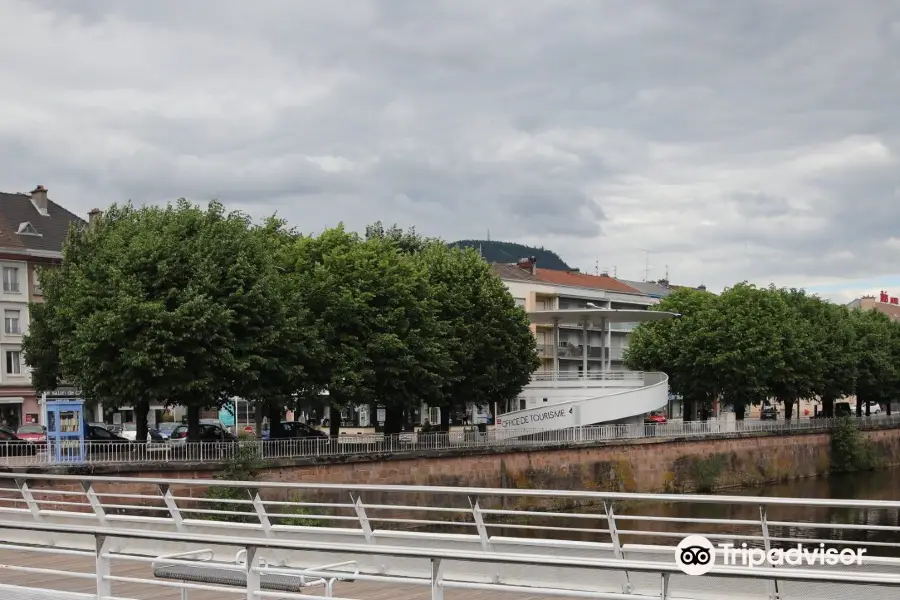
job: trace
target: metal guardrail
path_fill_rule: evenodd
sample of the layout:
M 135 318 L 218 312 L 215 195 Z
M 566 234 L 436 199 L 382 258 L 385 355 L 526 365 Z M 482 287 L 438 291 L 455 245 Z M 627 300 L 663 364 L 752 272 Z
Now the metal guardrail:
M 431 598 L 441 600 L 445 589 L 483 590 L 524 595 L 643 600 L 654 598 L 793 598 L 895 600 L 900 592 L 900 558 L 877 556 L 878 551 L 897 551 L 900 525 L 869 524 L 872 513 L 897 514 L 899 501 L 841 500 L 769 497 L 632 494 L 580 491 L 228 481 L 0 474 L 0 526 L 4 540 L 0 549 L 79 554 L 96 559 L 95 581 L 98 598 L 110 597 L 112 583 L 142 584 L 235 593 L 234 586 L 189 584 L 113 574 L 112 561 L 151 563 L 177 545 L 179 553 L 215 547 L 239 548 L 245 553 L 246 597 L 301 598 L 296 594 L 261 591 L 259 576 L 270 573 L 330 579 L 324 597 L 345 581 L 431 588 Z M 716 565 L 703 577 L 686 577 L 675 562 L 675 544 L 687 535 L 702 535 L 712 541 L 765 549 L 825 544 L 865 549 L 870 553 L 862 565 L 822 567 Z M 658 506 L 706 507 L 703 517 L 664 516 Z M 297 564 L 325 564 L 324 555 L 338 554 L 346 569 L 311 569 Z M 208 493 L 213 488 L 245 489 L 245 498 Z M 32 572 L 36 570 L 5 563 L 0 570 Z M 364 599 L 374 588 L 362 586 L 352 597 Z M 336 588 L 339 597 L 349 597 L 352 587 Z M 66 573 L 46 564 L 44 574 Z M 873 531 L 882 535 L 882 540 L 870 539 Z
M 490 430 L 484 433 L 473 431 L 454 431 L 447 433 L 408 433 L 388 436 L 377 434 L 344 435 L 337 438 L 304 438 L 264 441 L 252 440 L 229 443 L 187 442 L 174 444 L 85 442 L 85 452 L 79 459 L 77 450 L 57 460 L 57 450 L 52 441 L 42 445 L 0 443 L 0 465 L 25 467 L 88 463 L 93 464 L 137 464 L 151 462 L 176 462 L 193 463 L 218 462 L 239 456 L 251 454 L 263 460 L 314 457 L 391 454 L 404 452 L 479 449 L 537 448 L 576 443 L 580 444 L 623 441 L 648 438 L 665 439 L 711 435 L 767 433 L 788 434 L 813 431 L 830 431 L 840 419 L 803 419 L 799 420 L 749 420 L 728 422 L 724 420 L 607 425 L 551 430 Z M 900 427 L 900 415 L 877 415 L 858 419 L 862 428 L 879 426 Z
M 627 371 L 591 371 L 584 373 L 573 371 L 545 372 L 538 371 L 532 374 L 531 381 L 627 381 L 642 382 L 645 372 Z

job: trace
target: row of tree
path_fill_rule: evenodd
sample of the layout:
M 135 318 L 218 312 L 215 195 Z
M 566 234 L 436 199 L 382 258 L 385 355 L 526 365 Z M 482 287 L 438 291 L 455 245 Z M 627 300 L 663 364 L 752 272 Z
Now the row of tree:
M 72 230 L 65 245 L 61 267 L 40 272 L 44 302 L 32 305 L 30 329 L 24 340 L 25 356 L 38 390 L 55 389 L 63 381 L 79 387 L 87 397 L 111 406 L 133 406 L 139 440 L 146 436 L 148 407 L 156 403 L 186 406 L 191 440 L 197 438 L 200 410 L 226 405 L 233 396 L 251 400 L 271 421 L 276 433 L 284 412 L 327 397 L 333 411 L 364 403 L 378 403 L 386 408 L 385 432 L 398 432 L 406 414 L 422 402 L 442 408 L 442 418 L 468 402 L 483 406 L 518 396 L 539 364 L 528 318 L 477 251 L 449 248 L 443 242 L 377 223 L 362 236 L 338 226 L 316 235 L 302 235 L 275 217 L 258 224 L 242 213 L 228 213 L 215 201 L 206 210 L 182 200 L 168 207 L 113 206 L 88 227 Z M 331 418 L 332 434 L 341 422 Z
M 890 405 L 900 394 L 900 324 L 881 312 L 848 309 L 797 289 L 760 288 L 743 282 L 717 295 L 705 291 L 681 289 L 666 298 L 653 309 L 681 314 L 679 318 L 640 325 L 631 336 L 625 361 L 631 369 L 662 371 L 669 375 L 670 390 L 684 400 L 684 418 L 689 421 L 709 412 L 715 399 L 733 406 L 738 419 L 743 419 L 747 407 L 770 399 L 783 403 L 787 420 L 800 399 L 820 399 L 824 416 L 833 417 L 835 401 L 855 394 L 857 415 L 868 414 L 870 402 Z

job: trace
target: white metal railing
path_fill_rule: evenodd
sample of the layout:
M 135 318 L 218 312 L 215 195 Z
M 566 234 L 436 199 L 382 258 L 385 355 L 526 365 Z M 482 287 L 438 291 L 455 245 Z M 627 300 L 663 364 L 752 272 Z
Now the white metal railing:
M 531 378 L 532 381 L 630 381 L 639 382 L 643 381 L 644 376 L 644 372 L 628 371 L 590 371 L 586 372 L 568 371 L 536 371 Z
M 28 552 L 81 555 L 95 559 L 94 572 L 72 574 L 48 564 L 41 569 L 48 576 L 89 577 L 101 599 L 113 596 L 112 584 L 125 584 L 114 596 L 129 599 L 128 586 L 142 584 L 234 594 L 235 585 L 202 584 L 114 574 L 113 562 L 199 565 L 189 554 L 210 554 L 204 565 L 227 568 L 247 574 L 241 589 L 248 599 L 261 597 L 300 598 L 298 594 L 264 591 L 259 578 L 267 573 L 306 578 L 323 588 L 323 597 L 366 598 L 392 590 L 401 598 L 403 586 L 430 588 L 432 599 L 441 599 L 445 589 L 486 590 L 524 595 L 644 600 L 651 598 L 794 598 L 896 600 L 900 591 L 900 525 L 879 523 L 872 515 L 896 515 L 900 501 L 846 500 L 771 497 L 644 494 L 448 487 L 218 481 L 16 474 L 2 473 L 0 481 L 0 530 L 2 534 L 0 571 L 35 572 L 35 568 L 16 566 L 16 557 Z M 863 564 L 814 568 L 783 565 L 757 568 L 717 564 L 706 577 L 683 577 L 674 560 L 676 543 L 687 535 L 702 535 L 712 542 L 763 549 L 826 545 L 868 550 Z M 244 499 L 209 493 L 210 488 L 245 490 Z
M 390 454 L 437 450 L 532 448 L 550 447 L 565 444 L 583 444 L 651 438 L 664 439 L 730 434 L 789 434 L 813 431 L 830 431 L 840 419 L 805 418 L 798 420 L 755 420 L 733 421 L 721 420 L 603 425 L 552 430 L 525 429 L 509 431 L 492 429 L 483 433 L 473 430 L 444 433 L 407 433 L 396 435 L 366 434 L 341 436 L 335 439 L 325 437 L 260 441 L 250 440 L 231 443 L 186 442 L 182 443 L 121 443 L 85 442 L 83 455 L 76 450 L 59 453 L 53 441 L 43 444 L 1 442 L 0 447 L 0 465 L 23 467 L 66 464 L 134 464 L 160 462 L 206 463 L 227 460 L 241 454 L 245 456 L 249 454 L 264 460 L 315 457 Z M 900 415 L 876 415 L 857 419 L 861 428 L 880 427 L 900 427 Z

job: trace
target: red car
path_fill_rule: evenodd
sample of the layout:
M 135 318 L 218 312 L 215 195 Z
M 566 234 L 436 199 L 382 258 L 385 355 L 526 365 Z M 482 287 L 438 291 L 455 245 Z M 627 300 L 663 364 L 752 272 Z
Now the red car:
M 47 440 L 46 430 L 44 426 L 33 424 L 21 425 L 16 432 L 16 436 L 20 439 L 29 441 L 37 445 L 42 445 L 46 444 Z
M 648 415 L 645 419 L 645 423 L 665 423 L 667 420 L 666 416 L 662 413 L 658 412 L 653 412 Z

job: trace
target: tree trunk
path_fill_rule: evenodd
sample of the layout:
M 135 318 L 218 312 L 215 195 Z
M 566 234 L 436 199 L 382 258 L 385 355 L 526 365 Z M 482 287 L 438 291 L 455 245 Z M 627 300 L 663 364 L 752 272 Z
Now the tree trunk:
M 791 421 L 793 416 L 794 400 L 795 399 L 789 398 L 783 400 L 785 411 L 785 421 Z
M 333 438 L 338 438 L 340 434 L 341 418 L 341 411 L 336 401 L 331 401 L 329 404 L 329 435 Z
M 404 417 L 404 411 L 401 409 L 386 408 L 384 431 L 384 435 L 395 435 L 402 432 Z
M 149 402 L 138 402 L 134 407 L 136 435 L 135 433 L 135 441 L 138 443 L 146 443 L 148 435 L 148 424 Z
M 742 401 L 736 401 L 734 404 L 735 417 L 737 421 L 744 421 L 746 413 L 746 404 Z
M 188 441 L 194 442 L 199 440 L 200 432 L 200 407 L 193 404 L 188 404 L 187 409 Z
M 270 423 L 270 434 L 273 420 L 270 409 L 272 407 L 266 403 L 260 403 L 255 403 L 254 426 L 255 436 L 258 440 L 262 438 L 263 428 L 263 421 L 265 416 L 268 416 Z
M 694 421 L 694 404 L 695 406 L 694 399 L 683 395 L 682 400 L 682 418 L 684 422 Z
M 865 408 L 865 414 L 867 417 L 871 416 L 871 406 L 869 402 L 867 400 Z M 857 406 L 859 406 L 859 400 L 857 400 Z
M 451 414 L 449 406 L 441 406 L 440 409 L 440 432 L 444 433 L 448 433 L 450 430 L 450 416 Z
M 834 418 L 834 408 L 835 398 L 828 396 L 822 397 L 823 413 L 824 418 Z
M 861 417 L 862 415 L 862 407 L 863 401 L 859 395 L 857 395 L 856 410 L 856 414 L 857 418 Z

